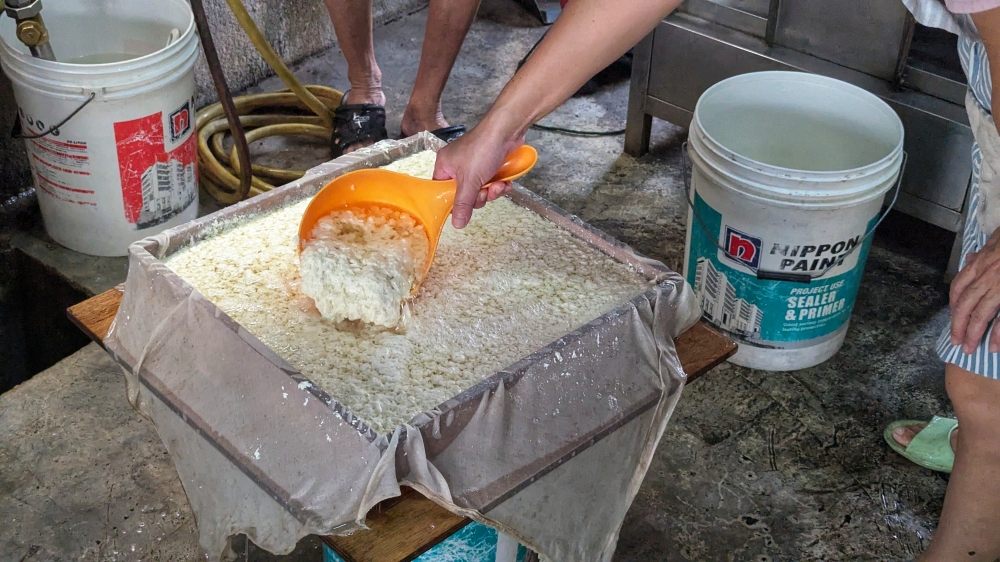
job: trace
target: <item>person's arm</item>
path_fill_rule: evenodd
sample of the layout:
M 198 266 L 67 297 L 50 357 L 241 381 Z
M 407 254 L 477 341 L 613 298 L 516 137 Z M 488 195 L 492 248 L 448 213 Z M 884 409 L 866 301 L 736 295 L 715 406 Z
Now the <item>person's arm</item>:
M 995 319 L 1000 311 L 1000 229 L 992 234 L 983 248 L 978 252 L 969 254 L 966 258 L 966 265 L 958 274 L 951 284 L 950 301 L 952 312 L 951 340 L 954 345 L 962 345 L 965 353 L 972 353 L 979 345 L 989 323 Z M 983 12 L 972 14 L 972 18 L 984 43 L 991 72 L 992 86 L 992 114 L 995 120 L 1000 118 L 1000 7 Z M 989 345 L 990 352 L 1000 352 L 1000 325 L 993 332 Z M 1000 167 L 1000 163 L 990 163 L 995 168 Z M 990 204 L 1000 204 L 991 200 Z
M 469 222 L 473 210 L 503 194 L 511 186 L 500 184 L 490 185 L 488 190 L 479 191 L 499 168 L 506 154 L 523 142 L 523 137 L 530 126 L 562 104 L 590 78 L 619 57 L 653 29 L 657 23 L 679 4 L 681 0 L 572 0 L 562 12 L 544 39 L 526 63 L 507 84 L 479 125 L 465 135 L 439 151 L 434 179 L 456 179 L 458 187 L 452 219 L 454 227 L 462 228 Z

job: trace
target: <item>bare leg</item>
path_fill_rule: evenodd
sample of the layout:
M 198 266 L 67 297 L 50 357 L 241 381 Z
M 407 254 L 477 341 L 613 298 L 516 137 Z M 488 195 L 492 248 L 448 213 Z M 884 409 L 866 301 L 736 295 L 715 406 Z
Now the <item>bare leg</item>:
M 381 72 L 375 59 L 372 30 L 372 0 L 325 0 L 336 34 L 339 45 L 348 63 L 348 76 L 351 88 L 345 103 L 355 104 L 360 103 L 372 103 L 384 105 L 385 97 L 381 89 Z
M 946 368 L 946 386 L 956 412 L 961 432 L 957 440 L 955 463 L 948 486 L 939 525 L 934 534 L 930 547 L 920 560 L 927 562 L 966 560 L 991 562 L 1000 556 L 1000 533 L 996 532 L 1000 519 L 1000 403 L 1000 382 L 977 375 L 948 364 Z
M 425 130 L 433 130 L 448 126 L 441 109 L 441 96 L 466 35 L 478 10 L 479 0 L 431 0 L 418 70 L 409 102 L 402 119 L 401 127 L 404 137 Z

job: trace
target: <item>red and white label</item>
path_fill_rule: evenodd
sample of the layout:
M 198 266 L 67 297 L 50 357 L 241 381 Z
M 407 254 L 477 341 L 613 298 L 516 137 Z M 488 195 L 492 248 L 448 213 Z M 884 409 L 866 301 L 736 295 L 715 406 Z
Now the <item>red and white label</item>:
M 162 111 L 143 118 L 115 123 L 114 127 L 126 220 L 138 229 L 144 229 L 163 223 L 189 207 L 197 195 L 196 136 L 190 133 L 190 124 L 184 124 L 188 134 L 179 146 L 168 152 L 166 148 Z M 177 115 L 171 115 L 171 137 L 175 137 L 177 126 Z

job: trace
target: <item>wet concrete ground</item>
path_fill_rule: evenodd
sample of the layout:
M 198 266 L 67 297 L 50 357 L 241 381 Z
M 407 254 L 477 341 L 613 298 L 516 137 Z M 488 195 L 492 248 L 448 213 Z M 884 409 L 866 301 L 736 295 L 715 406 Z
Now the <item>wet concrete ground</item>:
M 942 281 L 952 238 L 948 234 L 903 216 L 892 216 L 876 238 L 844 349 L 822 366 L 789 373 L 772 373 L 725 365 L 687 387 L 644 484 L 623 526 L 615 560 L 904 560 L 920 552 L 934 532 L 947 478 L 909 464 L 891 452 L 882 439 L 882 430 L 891 420 L 951 413 L 943 386 L 943 368 L 931 348 L 947 317 L 947 285 Z M 146 558 L 168 560 L 195 552 L 193 518 L 152 427 L 126 405 L 121 378 L 98 348 L 91 346 L 0 399 L 0 508 L 0 559 L 18 560 L 45 537 L 61 536 L 36 552 L 62 553 L 104 552 L 86 559 L 110 559 L 105 548 L 93 543 L 129 531 L 118 559 L 139 559 L 126 549 L 136 543 Z M 685 209 L 679 146 L 685 132 L 666 123 L 655 122 L 651 153 L 637 160 L 622 154 L 621 137 L 583 138 L 532 131 L 527 139 L 542 154 L 538 166 L 522 183 L 598 227 L 678 270 L 682 267 Z M 444 115 L 454 123 L 474 124 L 543 30 L 511 0 L 486 0 L 445 93 Z M 416 69 L 426 11 L 378 28 L 375 43 L 387 90 L 390 134 L 395 134 Z M 627 100 L 627 83 L 567 103 L 543 123 L 580 129 L 607 130 L 623 127 Z M 19 244 L 45 255 L 47 262 L 96 291 L 124 279 L 123 260 L 88 260 L 46 243 L 37 233 L 22 235 Z M 347 67 L 336 48 L 295 66 L 302 81 L 344 87 Z M 304 166 L 324 160 L 325 147 L 271 141 L 258 149 L 273 163 Z M 166 513 L 147 542 L 123 516 L 157 504 L 150 514 Z M 294 560 L 318 560 L 316 542 L 306 538 Z M 87 422 L 71 423 L 75 412 L 91 411 Z M 251 547 L 243 559 L 271 560 Z M 257 89 L 275 90 L 280 84 L 272 78 Z M 86 472 L 67 458 L 98 469 Z M 79 424 L 95 430 L 73 432 Z

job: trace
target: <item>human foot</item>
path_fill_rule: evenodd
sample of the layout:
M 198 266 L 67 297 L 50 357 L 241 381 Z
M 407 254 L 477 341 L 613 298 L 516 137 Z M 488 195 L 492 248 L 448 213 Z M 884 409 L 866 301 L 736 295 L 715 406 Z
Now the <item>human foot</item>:
M 386 102 L 386 98 L 383 91 L 380 87 L 370 87 L 360 89 L 352 88 L 346 92 L 343 104 L 371 104 L 384 106 Z
M 922 467 L 941 472 L 950 473 L 953 468 L 957 443 L 957 420 L 935 416 L 929 423 L 915 420 L 904 420 L 893 422 L 883 431 L 883 436 L 888 445 L 901 456 Z
M 411 101 L 403 115 L 401 123 L 401 132 L 403 137 L 407 137 L 418 133 L 422 131 L 433 131 L 444 128 L 450 127 L 443 115 L 440 104 L 435 104 L 428 107 L 424 107 Z
M 915 436 L 929 424 L 926 423 L 918 423 L 897 427 L 892 433 L 893 439 L 903 447 L 908 447 Z M 957 449 L 957 442 L 959 429 L 957 428 L 950 434 L 950 445 L 953 451 Z

